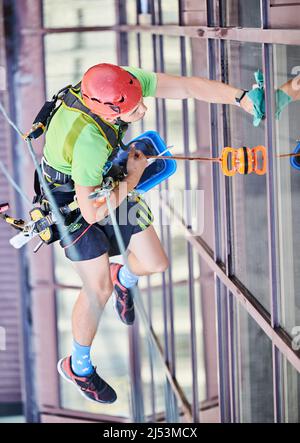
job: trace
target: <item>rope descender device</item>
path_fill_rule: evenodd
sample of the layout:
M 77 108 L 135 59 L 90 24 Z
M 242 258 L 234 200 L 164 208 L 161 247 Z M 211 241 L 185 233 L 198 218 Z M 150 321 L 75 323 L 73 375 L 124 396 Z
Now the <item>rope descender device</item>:
M 267 165 L 267 154 L 265 146 L 257 146 L 251 149 L 251 148 L 244 147 L 236 149 L 229 147 L 224 148 L 221 156 L 219 159 L 221 166 L 222 172 L 227 176 L 233 176 L 237 173 L 244 175 L 252 173 L 259 175 L 263 175 L 266 173 Z M 227 164 L 230 163 L 230 166 Z
M 0 217 L 9 225 L 19 231 L 19 233 L 10 239 L 10 243 L 14 248 L 19 249 L 33 239 L 39 237 L 41 241 L 38 246 L 34 250 L 35 253 L 44 244 L 50 244 L 57 240 L 57 226 L 58 222 L 53 211 L 48 211 L 36 206 L 29 212 L 30 216 L 30 220 L 26 222 L 25 220 L 14 218 L 7 214 L 7 212 L 10 208 L 9 203 L 0 204 Z M 78 208 L 78 204 L 75 200 L 69 204 L 59 208 L 60 213 L 66 218 Z
M 117 186 L 117 183 L 111 178 L 113 177 L 106 177 L 100 187 L 96 188 L 90 195 L 89 193 L 88 199 L 93 200 L 103 199 L 108 195 L 109 195 L 112 190 Z

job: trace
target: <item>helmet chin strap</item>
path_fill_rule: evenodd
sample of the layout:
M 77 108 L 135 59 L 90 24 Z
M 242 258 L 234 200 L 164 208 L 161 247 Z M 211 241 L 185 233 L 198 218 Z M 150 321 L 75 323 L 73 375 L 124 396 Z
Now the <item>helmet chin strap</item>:
M 117 117 L 116 119 L 116 123 L 114 124 L 121 126 L 128 125 L 128 123 L 123 121 L 120 117 Z
M 118 137 L 119 146 L 124 150 L 126 150 L 128 149 L 128 145 L 125 145 L 122 141 L 122 139 L 121 132 L 124 127 L 125 131 L 128 127 L 129 123 L 125 122 L 119 117 L 116 118 L 116 122 L 115 124 L 119 126 Z

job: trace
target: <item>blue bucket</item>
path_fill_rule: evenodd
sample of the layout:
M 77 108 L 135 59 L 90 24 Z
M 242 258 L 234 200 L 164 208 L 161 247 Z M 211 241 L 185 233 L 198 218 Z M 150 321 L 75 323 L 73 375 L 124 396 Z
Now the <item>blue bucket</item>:
M 136 188 L 139 192 L 144 193 L 148 191 L 175 173 L 177 166 L 176 161 L 174 160 L 157 159 L 146 168 Z M 146 155 L 157 155 L 166 150 L 167 146 L 160 136 L 156 131 L 147 131 L 130 141 L 129 144 L 134 142 L 137 150 L 141 150 Z M 125 166 L 127 162 L 128 152 L 121 149 L 113 162 L 119 165 Z M 162 155 L 172 157 L 169 151 L 167 151 Z
M 298 157 L 290 157 L 290 162 L 291 166 L 295 168 L 296 169 L 300 170 L 300 156 Z M 296 154 L 300 154 L 300 141 L 294 150 L 293 153 Z

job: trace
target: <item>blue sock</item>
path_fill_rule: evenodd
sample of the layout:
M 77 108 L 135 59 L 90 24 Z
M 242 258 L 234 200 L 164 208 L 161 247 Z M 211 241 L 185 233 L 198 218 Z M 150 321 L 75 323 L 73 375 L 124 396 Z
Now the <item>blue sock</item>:
M 90 355 L 90 351 L 91 347 L 89 346 L 83 346 L 79 344 L 74 340 L 73 341 L 73 350 L 71 358 L 71 363 L 72 369 L 75 374 L 79 376 L 87 376 L 91 374 L 92 373 L 94 369 L 91 363 Z
M 125 265 L 120 268 L 118 276 L 119 278 L 120 283 L 126 288 L 130 288 L 134 286 L 138 281 L 138 276 L 137 276 L 130 271 L 126 265 Z

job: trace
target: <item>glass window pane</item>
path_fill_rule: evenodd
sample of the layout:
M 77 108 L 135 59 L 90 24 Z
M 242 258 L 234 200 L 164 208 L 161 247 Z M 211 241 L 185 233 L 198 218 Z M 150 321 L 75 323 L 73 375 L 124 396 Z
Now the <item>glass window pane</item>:
M 294 367 L 287 360 L 282 354 L 281 356 L 282 365 L 283 371 L 283 388 L 284 414 L 284 423 L 300 423 L 300 375 Z
M 176 356 L 176 378 L 190 401 L 192 401 L 192 374 L 191 359 L 190 336 L 189 304 L 188 301 L 188 283 L 182 283 L 180 284 L 176 284 L 173 289 L 174 297 L 175 336 Z
M 166 380 L 164 368 L 163 367 L 155 349 L 150 349 L 149 346 L 148 333 L 141 323 L 140 332 L 141 368 L 142 368 L 141 374 L 143 386 L 143 390 L 145 411 L 145 415 L 151 415 L 153 410 L 152 399 L 152 395 L 154 398 L 155 413 L 157 413 L 165 411 L 165 396 L 164 392 Z M 151 306 L 152 327 L 163 349 L 165 348 L 164 343 L 164 329 L 165 327 L 163 313 L 163 292 L 162 287 L 153 287 L 153 285 L 148 294 L 144 293 L 143 296 L 144 303 L 147 313 L 150 319 L 148 307 L 150 302 Z M 153 365 L 151 369 L 151 364 Z
M 194 286 L 195 296 L 195 320 L 196 326 L 197 348 L 197 354 L 198 376 L 198 394 L 199 402 L 206 400 L 206 377 L 205 373 L 204 350 L 204 344 L 203 329 L 202 316 L 201 297 L 201 293 L 200 282 L 199 277 L 196 277 L 197 273 L 198 273 L 196 269 Z M 198 263 L 198 257 L 194 256 L 194 264 Z
M 126 23 L 131 25 L 135 25 L 137 22 L 137 0 L 126 0 Z
M 235 304 L 235 318 L 236 322 L 235 327 L 236 332 L 235 339 L 236 347 L 235 354 L 237 358 L 236 363 L 236 380 L 237 404 L 239 404 L 238 421 L 244 423 L 254 423 L 261 422 L 265 423 L 274 421 L 273 412 L 273 393 L 272 370 L 272 344 L 269 339 L 256 323 L 241 306 Z
M 86 0 L 43 0 L 44 10 L 44 26 L 50 28 L 64 27 L 99 26 L 105 26 L 114 25 L 116 20 L 115 13 L 115 4 L 110 0 L 89 0 L 88 5 Z
M 182 100 L 166 99 L 166 112 L 167 134 L 167 141 L 168 145 L 175 145 L 171 152 L 175 154 L 181 154 L 184 152 L 183 139 Z M 165 73 L 173 75 L 181 75 L 180 39 L 177 37 L 164 37 L 163 42 Z M 180 161 L 177 161 L 177 172 L 169 180 L 170 188 L 174 187 L 176 188 L 185 189 L 184 166 L 184 162 Z
M 145 33 L 140 33 L 140 48 L 141 64 L 141 68 L 147 71 L 154 72 L 153 46 L 153 40 L 152 35 Z M 151 97 L 144 98 L 144 102 L 147 107 L 148 108 L 144 119 L 143 120 L 143 131 L 150 130 L 155 130 L 156 126 L 156 107 L 155 98 Z
M 172 268 L 173 286 L 174 308 L 175 343 L 176 351 L 176 377 L 191 402 L 192 400 L 192 373 L 190 328 L 189 293 L 189 284 L 186 279 L 190 272 L 188 264 L 187 249 L 187 241 L 179 228 L 172 227 Z M 204 400 L 205 396 L 205 375 L 203 353 L 202 315 L 200 299 L 201 295 L 200 293 L 199 274 L 198 257 L 195 252 L 193 253 L 194 283 L 196 338 L 198 373 L 199 395 L 199 400 Z
M 138 34 L 133 32 L 129 32 L 127 35 L 128 39 L 128 55 L 129 65 L 138 67 L 139 66 L 138 47 L 137 40 L 137 36 Z
M 230 178 L 232 214 L 233 223 L 232 230 L 232 236 L 234 267 L 234 273 L 239 279 L 265 307 L 269 310 L 268 252 L 268 237 L 266 179 L 266 175 L 260 176 L 253 173 L 247 176 L 238 174 Z M 262 67 L 261 45 L 249 43 L 229 42 L 226 46 L 228 77 L 227 82 L 232 85 L 249 90 L 254 82 L 254 73 L 257 69 Z M 253 116 L 234 106 L 228 106 L 227 136 L 229 145 L 235 148 L 239 148 L 244 146 L 253 147 L 264 144 L 265 137 L 263 121 L 258 128 L 253 126 Z
M 248 0 L 220 0 L 221 16 L 221 25 L 226 27 L 233 26 L 248 27 L 253 28 L 262 26 L 261 25 L 260 0 L 251 0 L 251 5 Z
M 179 20 L 179 2 L 176 0 L 171 1 L 169 0 L 154 0 L 154 8 L 156 15 L 156 23 L 159 23 L 159 5 L 161 5 L 161 18 L 162 24 L 178 24 Z
M 300 280 L 300 250 L 299 246 L 300 240 L 300 196 L 299 192 L 300 182 L 300 171 L 292 167 L 288 158 L 284 158 L 276 161 L 278 185 L 278 215 L 279 237 L 280 265 L 281 278 L 282 314 L 281 322 L 287 331 L 291 336 L 294 326 L 300 324 L 300 294 L 299 290 Z M 279 121 L 276 122 L 276 150 L 278 154 L 291 153 L 295 148 L 298 143 L 299 138 L 299 122 L 300 102 L 298 101 L 292 103 L 282 111 Z M 279 88 L 288 81 L 295 79 L 295 76 L 299 74 L 300 70 L 299 62 L 300 58 L 300 46 L 292 46 L 276 45 L 274 48 L 274 57 L 275 89 Z M 295 87 L 299 87 L 295 82 Z
M 112 63 L 117 64 L 116 53 L 116 37 L 114 32 L 89 32 L 87 33 L 72 33 L 47 35 L 45 38 L 45 62 L 46 76 L 47 94 L 51 95 L 70 83 L 75 84 L 80 81 L 83 74 L 89 67 L 102 62 Z
M 149 33 L 140 33 L 140 41 L 141 49 L 140 53 L 141 61 L 141 67 L 146 70 L 153 71 L 153 42 L 152 35 Z

